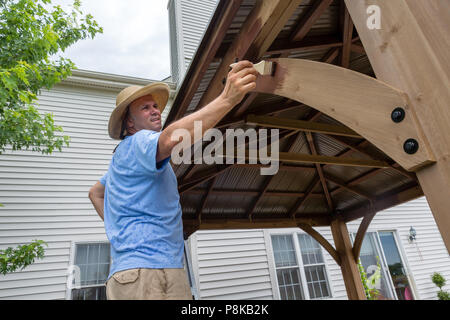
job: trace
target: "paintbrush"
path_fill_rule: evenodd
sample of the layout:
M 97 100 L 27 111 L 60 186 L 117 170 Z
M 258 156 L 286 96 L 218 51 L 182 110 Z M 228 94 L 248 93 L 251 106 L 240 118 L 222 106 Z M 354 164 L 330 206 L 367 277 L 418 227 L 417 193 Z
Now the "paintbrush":
M 273 75 L 275 70 L 275 64 L 273 63 L 275 62 L 263 60 L 256 64 L 253 64 L 254 68 L 262 75 Z M 238 63 L 234 63 L 229 66 L 232 68 Z

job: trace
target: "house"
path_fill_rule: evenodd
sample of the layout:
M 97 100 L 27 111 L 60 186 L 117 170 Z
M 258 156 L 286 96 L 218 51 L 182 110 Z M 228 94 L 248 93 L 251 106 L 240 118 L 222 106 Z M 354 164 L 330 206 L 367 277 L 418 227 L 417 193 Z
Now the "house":
M 108 137 L 106 128 L 109 114 L 114 106 L 116 94 L 126 86 L 148 84 L 151 80 L 79 70 L 74 72 L 72 77 L 39 96 L 39 111 L 54 113 L 56 121 L 71 138 L 71 146 L 48 156 L 25 151 L 0 154 L 0 203 L 5 204 L 0 210 L 0 249 L 39 239 L 48 242 L 45 258 L 23 270 L 0 277 L 0 299 L 105 299 L 104 283 L 109 267 L 109 247 L 102 223 L 87 197 L 88 190 L 106 171 L 116 142 Z M 348 299 L 341 270 L 332 256 L 307 233 L 298 228 L 257 228 L 253 229 L 201 230 L 191 234 L 186 244 L 187 258 L 194 296 L 198 299 Z M 425 197 L 422 197 L 398 206 L 379 212 L 371 222 L 360 251 L 361 262 L 369 276 L 373 276 L 379 260 L 382 278 L 377 285 L 383 298 L 434 300 L 438 289 L 431 281 L 432 272 L 439 272 L 450 282 L 450 258 Z M 216 0 L 170 0 L 167 5 L 171 22 L 172 82 L 168 82 L 172 91 L 169 106 L 163 115 L 164 120 L 169 116 L 170 108 L 182 83 L 217 4 Z M 333 246 L 334 242 L 330 227 L 316 227 L 317 231 Z M 362 219 L 357 219 L 347 224 L 350 235 L 354 239 Z M 245 0 L 243 6 L 253 7 L 255 1 Z M 211 197 L 219 197 L 221 191 L 212 189 Z M 240 196 L 228 190 L 229 200 Z M 448 283 L 444 290 L 450 290 Z

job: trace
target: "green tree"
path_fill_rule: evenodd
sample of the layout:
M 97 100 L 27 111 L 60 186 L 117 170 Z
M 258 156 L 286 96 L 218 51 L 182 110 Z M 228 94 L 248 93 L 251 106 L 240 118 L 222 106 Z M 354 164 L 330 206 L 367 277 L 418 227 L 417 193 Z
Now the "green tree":
M 61 56 L 65 49 L 78 41 L 89 38 L 94 38 L 96 34 L 103 33 L 102 29 L 90 14 L 84 15 L 81 9 L 81 4 L 80 0 L 74 0 L 69 13 L 65 11 L 58 5 L 52 5 L 51 0 L 0 0 L 0 155 L 8 146 L 13 150 L 30 150 L 48 154 L 56 150 L 61 151 L 63 145 L 69 146 L 69 137 L 64 135 L 62 128 L 54 123 L 53 115 L 49 113 L 43 114 L 39 113 L 36 107 L 37 97 L 41 89 L 49 89 L 57 83 L 71 75 L 71 70 L 76 67 L 72 61 Z M 17 267 L 23 267 L 34 261 L 34 258 L 43 258 L 43 242 L 35 242 L 20 248 L 24 251 L 15 251 L 10 248 L 2 252 L 2 264 L 8 266 L 8 272 L 16 269 L 7 261 L 21 261 L 26 263 L 19 263 Z M 24 254 L 23 259 L 13 260 L 13 252 Z

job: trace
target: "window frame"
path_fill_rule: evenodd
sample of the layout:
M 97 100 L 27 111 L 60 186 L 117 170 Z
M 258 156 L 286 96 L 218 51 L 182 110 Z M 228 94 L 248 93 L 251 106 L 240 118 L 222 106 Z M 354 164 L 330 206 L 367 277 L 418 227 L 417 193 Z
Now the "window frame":
M 68 267 L 76 265 L 75 264 L 75 259 L 76 255 L 77 245 L 96 244 L 106 244 L 110 245 L 110 242 L 107 240 L 84 240 L 80 241 L 71 241 L 71 248 L 70 252 L 69 265 Z M 72 290 L 76 288 L 69 288 L 67 285 L 67 278 L 66 280 L 66 300 L 73 300 Z M 80 286 L 80 289 L 83 288 L 101 287 L 103 285 L 95 284 L 97 285 L 86 285 Z M 110 259 L 109 263 L 111 267 L 111 257 L 110 255 Z M 67 274 L 66 272 L 67 277 L 68 278 L 69 274 L 67 268 Z M 103 284 L 104 287 L 106 285 L 104 284 Z
M 321 245 L 318 245 L 323 258 L 323 264 L 314 264 L 317 265 L 324 265 L 325 277 L 329 291 L 330 296 L 311 299 L 306 279 L 305 266 L 303 262 L 299 240 L 299 235 L 304 234 L 309 236 L 309 234 L 298 229 L 269 229 L 264 231 L 264 236 L 266 245 L 266 249 L 268 257 L 269 270 L 272 286 L 273 297 L 277 300 L 281 300 L 280 290 L 277 275 L 277 268 L 275 262 L 272 240 L 272 236 L 281 235 L 283 236 L 290 235 L 294 245 L 296 262 L 299 269 L 301 288 L 305 300 L 330 300 L 335 297 L 329 271 L 327 260 Z
M 389 282 L 388 285 L 390 288 L 391 292 L 395 298 L 395 301 L 398 301 L 398 297 L 394 287 L 393 281 L 388 267 L 387 262 L 383 248 L 381 242 L 379 235 L 380 232 L 391 232 L 393 236 L 401 261 L 403 265 L 406 270 L 406 275 L 409 282 L 412 294 L 415 300 L 419 300 L 418 291 L 408 262 L 406 258 L 406 253 L 400 240 L 399 231 L 397 228 L 379 228 L 369 227 L 366 232 L 365 236 L 369 233 L 375 233 L 375 244 L 380 253 L 381 253 L 380 262 L 386 270 Z M 352 233 L 355 238 L 357 231 L 357 227 L 353 227 L 348 230 L 351 239 L 353 244 Z

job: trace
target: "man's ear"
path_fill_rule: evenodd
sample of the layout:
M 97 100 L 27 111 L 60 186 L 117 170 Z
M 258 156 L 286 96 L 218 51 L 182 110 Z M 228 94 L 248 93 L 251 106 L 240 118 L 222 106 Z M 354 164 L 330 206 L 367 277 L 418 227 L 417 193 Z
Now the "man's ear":
M 128 128 L 133 128 L 135 123 L 134 122 L 134 121 L 131 116 L 127 115 L 126 120 L 127 129 Z

